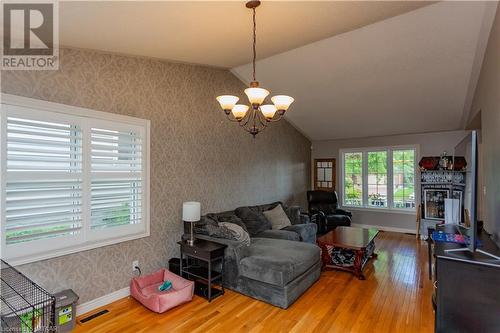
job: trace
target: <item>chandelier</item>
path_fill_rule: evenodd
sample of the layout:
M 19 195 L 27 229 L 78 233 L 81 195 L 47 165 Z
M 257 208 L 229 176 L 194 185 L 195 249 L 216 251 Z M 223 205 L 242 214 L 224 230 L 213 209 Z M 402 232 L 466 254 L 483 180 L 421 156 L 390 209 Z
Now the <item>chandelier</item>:
M 256 8 L 260 5 L 260 1 L 254 0 L 246 3 L 247 8 L 252 9 L 253 15 L 253 80 L 250 84 L 250 87 L 244 90 L 248 98 L 250 105 L 241 104 L 237 104 L 239 97 L 230 95 L 223 95 L 216 98 L 227 117 L 231 121 L 236 122 L 246 131 L 254 137 L 268 126 L 269 123 L 279 121 L 288 109 L 291 104 L 294 100 L 292 97 L 284 95 L 276 95 L 271 98 L 272 104 L 263 104 L 266 98 L 269 94 L 268 90 L 259 87 L 259 83 L 256 79 Z

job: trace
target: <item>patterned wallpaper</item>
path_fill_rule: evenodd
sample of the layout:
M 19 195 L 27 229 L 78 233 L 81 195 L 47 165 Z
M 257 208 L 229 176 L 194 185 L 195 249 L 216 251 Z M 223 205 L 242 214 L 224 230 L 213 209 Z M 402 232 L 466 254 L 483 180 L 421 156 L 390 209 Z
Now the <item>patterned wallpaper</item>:
M 131 276 L 131 262 L 138 259 L 144 274 L 167 265 L 168 259 L 178 255 L 178 242 L 182 232 L 181 214 L 182 202 L 188 200 L 201 201 L 203 213 L 233 209 L 241 205 L 259 204 L 279 200 L 305 206 L 305 193 L 309 185 L 311 142 L 285 121 L 277 122 L 254 139 L 235 124 L 228 122 L 215 99 L 217 95 L 229 93 L 242 97 L 244 85 L 227 70 L 167 62 L 159 60 L 110 54 L 93 51 L 66 48 L 61 50 L 60 71 L 2 71 L 2 92 L 103 111 L 151 119 L 151 236 L 145 238 L 24 265 L 19 268 L 51 292 L 71 288 L 79 294 L 81 303 L 88 301 L 128 286 Z

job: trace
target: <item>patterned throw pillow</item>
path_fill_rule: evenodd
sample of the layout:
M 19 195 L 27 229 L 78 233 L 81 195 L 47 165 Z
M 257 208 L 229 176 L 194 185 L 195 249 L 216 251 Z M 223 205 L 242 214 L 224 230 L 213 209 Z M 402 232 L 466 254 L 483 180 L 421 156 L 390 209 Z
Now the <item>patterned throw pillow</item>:
M 236 224 L 227 222 L 220 222 L 219 225 L 221 228 L 225 228 L 231 231 L 231 232 L 237 241 L 243 242 L 245 245 L 249 246 L 250 244 L 250 237 L 248 233 L 240 226 Z
M 248 231 L 245 225 L 242 220 L 235 215 L 227 215 L 225 216 L 219 216 L 217 220 L 219 223 L 220 224 L 221 222 L 224 223 L 228 222 L 240 226 L 244 231 L 248 233 Z
M 236 237 L 230 229 L 224 226 L 208 224 L 206 225 L 206 229 L 207 231 L 209 236 L 213 237 L 226 239 L 231 240 L 236 240 Z
M 200 221 L 196 223 L 193 223 L 194 233 L 197 234 L 209 235 L 208 230 L 208 226 L 217 227 L 217 221 L 207 216 L 202 216 Z

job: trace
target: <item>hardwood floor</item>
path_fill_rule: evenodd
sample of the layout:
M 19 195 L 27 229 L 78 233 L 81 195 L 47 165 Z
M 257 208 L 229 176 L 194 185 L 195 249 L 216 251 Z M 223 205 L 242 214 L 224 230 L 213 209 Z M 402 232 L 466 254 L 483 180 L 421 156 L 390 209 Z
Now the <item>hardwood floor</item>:
M 231 291 L 209 303 L 203 299 L 195 296 L 193 301 L 160 315 L 147 310 L 131 298 L 122 299 L 107 306 L 108 313 L 85 323 L 78 323 L 75 332 L 250 332 L 433 332 L 434 318 L 431 303 L 432 285 L 428 278 L 427 261 L 427 247 L 425 242 L 417 241 L 414 236 L 388 232 L 381 232 L 376 240 L 378 258 L 368 263 L 365 269 L 366 281 L 357 280 L 351 273 L 339 271 L 323 271 L 320 279 L 286 311 Z

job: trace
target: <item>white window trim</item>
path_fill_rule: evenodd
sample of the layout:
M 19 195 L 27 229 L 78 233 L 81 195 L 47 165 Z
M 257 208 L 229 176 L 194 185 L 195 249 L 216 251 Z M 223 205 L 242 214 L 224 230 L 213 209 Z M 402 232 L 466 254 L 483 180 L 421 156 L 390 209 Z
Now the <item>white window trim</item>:
M 23 255 L 22 253 L 14 256 L 7 253 L 6 249 L 5 238 L 1 236 L 0 257 L 3 259 L 8 260 L 11 265 L 20 265 L 79 252 L 150 236 L 150 120 L 143 119 L 67 105 L 18 96 L 7 94 L 1 94 L 0 105 L 15 106 L 28 108 L 32 108 L 38 110 L 93 119 L 118 122 L 142 127 L 145 129 L 143 158 L 145 177 L 143 184 L 144 215 L 144 222 L 140 230 L 134 228 L 134 232 L 125 234 L 121 233 L 116 237 L 111 237 L 103 239 L 89 239 L 85 237 L 86 227 L 82 228 L 82 241 L 75 244 L 67 244 L 62 240 L 56 240 L 60 244 L 66 244 L 62 247 L 54 248 L 45 250 L 38 248 L 38 252 L 34 254 Z M 0 234 L 5 236 L 5 225 L 4 221 L 5 213 L 5 208 L 3 204 L 5 199 L 6 177 L 6 151 L 4 143 L 6 139 L 6 121 L 4 121 L 5 114 L 1 111 L 0 116 L 1 131 L 0 132 L 0 183 L 1 187 L 0 196 Z M 84 183 L 90 181 L 88 176 L 83 175 L 83 179 Z M 33 246 L 37 246 L 37 241 L 33 241 Z M 89 210 L 84 208 L 84 215 Z
M 340 194 L 339 199 L 339 204 L 342 208 L 346 208 L 353 211 L 366 211 L 392 213 L 409 214 L 414 215 L 418 207 L 419 201 L 418 191 L 420 182 L 417 178 L 417 171 L 418 161 L 420 157 L 420 145 L 396 145 L 394 146 L 380 146 L 360 148 L 345 148 L 339 149 L 340 161 L 340 169 L 339 190 Z M 416 207 L 407 209 L 403 208 L 394 208 L 393 205 L 393 150 L 403 150 L 406 149 L 415 149 L 414 172 L 415 204 Z M 387 151 L 387 157 L 388 161 L 387 168 L 388 172 L 387 181 L 388 194 L 387 195 L 388 207 L 382 207 L 380 208 L 367 205 L 368 200 L 368 184 L 364 177 L 367 173 L 368 164 L 366 156 L 368 152 L 373 152 L 376 151 Z M 355 153 L 359 152 L 363 153 L 362 169 L 363 169 L 363 206 L 345 205 L 344 202 L 344 186 L 345 174 L 344 161 L 346 153 Z

